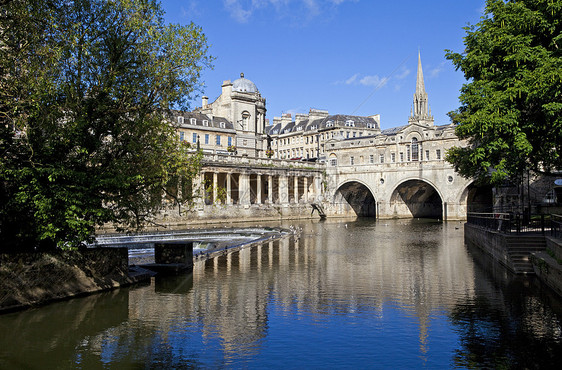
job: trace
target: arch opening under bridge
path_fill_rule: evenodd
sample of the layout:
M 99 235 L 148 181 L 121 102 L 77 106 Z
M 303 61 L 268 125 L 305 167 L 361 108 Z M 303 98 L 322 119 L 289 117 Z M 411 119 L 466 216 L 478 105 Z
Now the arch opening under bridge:
M 339 187 L 334 196 L 334 202 L 337 204 L 342 204 L 347 207 L 350 207 L 358 217 L 376 217 L 376 202 L 372 193 L 368 187 L 361 183 L 356 181 L 351 181 L 345 183 Z
M 443 219 L 443 199 L 434 186 L 422 180 L 407 180 L 397 186 L 393 192 L 390 199 L 390 205 L 394 216 L 398 218 L 428 218 Z

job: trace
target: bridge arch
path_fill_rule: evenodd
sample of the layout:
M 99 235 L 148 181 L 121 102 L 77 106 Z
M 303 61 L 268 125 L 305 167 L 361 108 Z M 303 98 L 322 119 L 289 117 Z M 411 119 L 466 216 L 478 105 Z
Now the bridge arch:
M 425 180 L 415 179 L 405 179 L 396 186 L 391 194 L 390 201 L 390 206 L 395 217 L 403 218 L 414 217 L 443 219 L 443 197 L 436 186 Z
M 342 205 L 346 208 L 350 208 L 359 217 L 376 217 L 376 201 L 372 191 L 370 189 L 365 183 L 357 180 L 349 180 L 339 185 L 335 193 L 333 203 Z
M 494 204 L 493 199 L 493 187 L 490 185 L 477 185 L 475 181 L 471 181 L 465 188 L 462 192 L 459 200 L 459 204 L 466 205 L 467 212 L 492 212 Z

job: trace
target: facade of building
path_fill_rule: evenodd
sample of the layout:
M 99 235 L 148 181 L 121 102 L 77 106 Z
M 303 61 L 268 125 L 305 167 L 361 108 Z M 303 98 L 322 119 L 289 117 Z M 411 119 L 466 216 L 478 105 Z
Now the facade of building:
M 274 159 L 316 160 L 324 158 L 326 142 L 333 139 L 340 140 L 347 138 L 357 138 L 376 134 L 380 132 L 380 116 L 376 115 L 367 117 L 347 115 L 329 115 L 328 111 L 311 109 L 308 114 L 297 114 L 293 121 L 290 114 L 285 114 L 280 118 L 274 118 L 272 125 L 267 127 L 266 131 Z
M 191 112 L 175 112 L 171 120 L 177 125 L 177 129 L 180 140 L 195 144 L 199 141 L 199 145 L 204 152 L 217 154 L 234 154 L 253 157 L 265 157 L 265 142 L 265 100 L 253 82 L 245 78 L 242 72 L 240 78 L 233 81 L 227 80 L 223 82 L 221 95 L 213 102 L 209 103 L 207 95 L 202 97 L 202 106 L 195 109 Z

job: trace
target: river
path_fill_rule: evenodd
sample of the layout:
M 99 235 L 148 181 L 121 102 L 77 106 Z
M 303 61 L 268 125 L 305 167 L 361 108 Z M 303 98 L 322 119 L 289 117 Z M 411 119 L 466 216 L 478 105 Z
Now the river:
M 562 301 L 532 278 L 516 277 L 476 250 L 468 249 L 463 242 L 463 225 L 458 222 L 443 223 L 427 220 L 358 220 L 301 221 L 276 225 L 303 228 L 299 239 L 287 238 L 195 264 L 193 273 L 186 276 L 152 279 L 150 283 L 0 316 L 0 369 L 196 368 L 448 368 L 547 368 L 562 363 Z

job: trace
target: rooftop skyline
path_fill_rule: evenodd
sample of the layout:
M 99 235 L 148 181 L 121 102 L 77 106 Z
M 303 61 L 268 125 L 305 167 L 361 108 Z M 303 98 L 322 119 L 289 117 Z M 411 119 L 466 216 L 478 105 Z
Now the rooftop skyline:
M 484 0 L 471 0 L 422 2 L 411 0 L 387 3 L 361 0 L 168 0 L 163 2 L 167 22 L 186 24 L 191 21 L 200 26 L 208 38 L 211 56 L 216 57 L 214 70 L 205 70 L 202 77 L 205 84 L 204 93 L 212 103 L 220 94 L 222 81 L 238 79 L 241 73 L 256 84 L 262 96 L 266 98 L 267 116 L 270 122 L 283 113 L 308 113 L 310 108 L 327 110 L 332 114 L 367 115 L 381 114 L 381 129 L 407 124 L 415 92 L 418 56 L 420 51 L 426 90 L 431 111 L 437 125 L 449 124 L 446 113 L 458 107 L 459 90 L 465 81 L 461 72 L 455 70 L 451 62 L 445 59 L 445 48 L 458 52 L 463 50 L 464 27 L 478 22 L 483 12 Z M 191 105 L 192 109 L 202 104 L 199 96 Z

